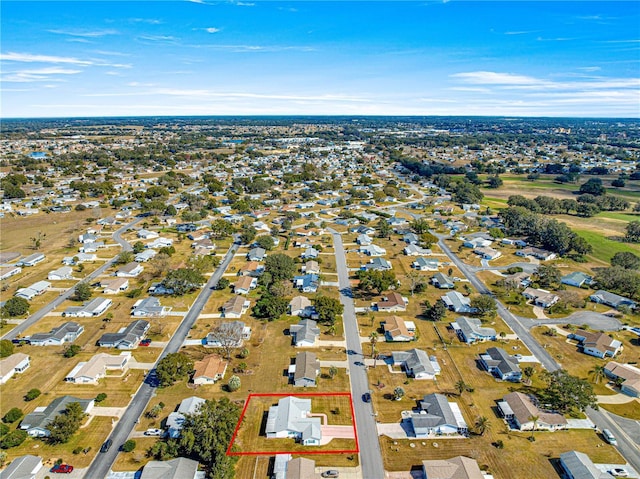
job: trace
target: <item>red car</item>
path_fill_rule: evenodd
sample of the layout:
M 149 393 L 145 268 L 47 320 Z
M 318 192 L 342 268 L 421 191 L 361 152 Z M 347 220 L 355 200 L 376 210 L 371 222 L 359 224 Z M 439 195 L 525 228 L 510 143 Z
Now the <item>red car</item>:
M 147 347 L 151 344 L 151 340 L 149 339 L 143 339 L 139 344 L 140 346 Z
M 51 470 L 52 473 L 70 473 L 74 470 L 73 466 L 65 464 L 59 464 L 54 466 Z

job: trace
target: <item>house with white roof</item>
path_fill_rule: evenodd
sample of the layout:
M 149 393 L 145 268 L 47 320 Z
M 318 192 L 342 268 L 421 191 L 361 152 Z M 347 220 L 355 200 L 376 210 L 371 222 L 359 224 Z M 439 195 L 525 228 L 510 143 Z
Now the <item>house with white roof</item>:
M 311 399 L 302 399 L 291 396 L 280 399 L 277 406 L 271 406 L 268 413 L 266 427 L 266 434 L 267 438 L 291 438 L 306 446 L 313 445 L 319 445 L 322 438 L 321 421 L 320 417 L 309 417 L 311 410 Z
M 420 412 L 410 414 L 409 421 L 413 427 L 415 437 L 419 438 L 432 436 L 453 435 L 467 435 L 468 428 L 457 403 L 448 401 L 445 395 L 436 393 L 425 395 L 420 404 Z
M 15 353 L 7 357 L 0 359 L 0 384 L 4 384 L 16 374 L 20 374 L 30 367 L 30 358 L 27 354 L 21 353 Z
M 75 384 L 97 384 L 100 379 L 105 377 L 108 371 L 124 371 L 128 368 L 128 364 L 131 358 L 131 352 L 121 352 L 120 355 L 112 355 L 105 353 L 99 353 L 95 355 L 88 361 L 84 361 L 77 364 L 66 376 L 64 381 Z

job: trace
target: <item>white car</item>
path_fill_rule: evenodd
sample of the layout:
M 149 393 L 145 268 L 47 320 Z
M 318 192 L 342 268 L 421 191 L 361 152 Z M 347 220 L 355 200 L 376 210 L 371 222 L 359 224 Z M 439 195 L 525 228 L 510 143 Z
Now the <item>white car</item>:
M 163 430 L 161 429 L 155 429 L 151 428 L 153 429 L 149 429 L 144 432 L 144 435 L 149 436 L 160 436 L 163 434 Z
M 629 474 L 628 471 L 622 468 L 615 468 L 610 471 L 610 472 L 612 476 L 617 477 L 628 477 Z

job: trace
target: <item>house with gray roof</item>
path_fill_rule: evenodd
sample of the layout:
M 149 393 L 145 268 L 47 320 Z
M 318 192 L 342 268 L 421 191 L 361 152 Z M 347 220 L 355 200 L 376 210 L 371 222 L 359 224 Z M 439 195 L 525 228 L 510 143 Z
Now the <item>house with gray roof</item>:
M 402 367 L 409 377 L 416 379 L 427 379 L 434 380 L 436 375 L 440 373 L 441 369 L 436 357 L 434 356 L 428 356 L 426 352 L 416 348 L 406 351 L 396 351 L 392 352 L 392 357 L 393 365 Z
M 304 274 L 306 275 L 295 276 L 293 280 L 294 287 L 298 288 L 301 292 L 312 293 L 317 291 L 319 284 L 319 276 L 316 274 Z
M 295 363 L 289 366 L 288 372 L 292 380 L 295 387 L 315 387 L 317 378 L 320 373 L 320 362 L 315 354 L 311 352 L 298 352 L 295 358 Z
M 50 281 L 58 281 L 65 280 L 73 278 L 73 271 L 71 267 L 67 266 L 63 266 L 59 268 L 51 271 L 49 271 L 47 279 Z
M 63 317 L 96 317 L 106 312 L 112 303 L 112 299 L 97 297 L 86 303 L 82 306 L 71 306 L 66 308 L 62 314 Z
M 82 411 L 86 414 L 90 412 L 94 405 L 94 399 L 81 399 L 66 395 L 55 399 L 48 406 L 40 408 L 36 408 L 34 412 L 27 414 L 22 420 L 20 424 L 20 429 L 24 430 L 32 437 L 47 437 L 51 434 L 47 427 L 56 417 L 64 412 L 69 404 L 75 402 L 80 404 Z
M 598 290 L 593 294 L 589 296 L 590 300 L 596 303 L 604 304 L 612 307 L 617 309 L 622 306 L 626 306 L 633 310 L 637 307 L 637 303 L 632 300 L 616 294 L 603 290 Z
M 561 278 L 561 283 L 579 288 L 585 285 L 590 286 L 593 282 L 593 277 L 579 271 L 575 271 L 566 275 Z
M 440 297 L 441 299 L 447 307 L 448 309 L 457 313 L 473 313 L 477 310 L 470 305 L 470 298 L 456 291 L 451 291 Z
M 461 316 L 454 321 L 450 325 L 461 341 L 469 344 L 479 341 L 496 340 L 496 333 L 495 329 L 487 327 L 483 327 L 480 319 Z
M 319 445 L 322 438 L 321 423 L 321 417 L 309 417 L 311 410 L 311 399 L 302 399 L 292 396 L 288 396 L 278 401 L 278 405 L 272 406 L 269 409 L 266 426 L 266 434 L 267 438 L 291 438 L 306 446 L 311 445 Z
M 522 373 L 518 364 L 518 360 L 514 357 L 508 354 L 503 348 L 493 347 L 488 349 L 485 353 L 480 355 L 480 361 L 484 368 L 498 379 L 516 382 L 521 381 Z
M 180 457 L 166 461 L 149 461 L 144 467 L 139 479 L 205 479 L 206 475 L 206 471 L 198 471 L 198 462 L 184 457 Z
M 252 248 L 248 253 L 246 258 L 250 261 L 263 261 L 266 255 L 266 251 L 265 249 L 260 247 L 255 247 L 257 248 Z
M 59 346 L 67 342 L 73 342 L 84 330 L 83 326 L 75 322 L 66 322 L 58 327 L 54 328 L 49 333 L 36 333 L 27 338 L 30 344 L 36 346 Z
M 166 316 L 171 311 L 171 307 L 162 306 L 159 299 L 155 297 L 150 297 L 136 301 L 132 307 L 131 315 L 135 317 L 143 317 Z
M 403 251 L 405 255 L 410 256 L 428 256 L 432 254 L 431 249 L 423 248 L 416 244 L 410 244 L 405 247 Z
M 448 401 L 445 395 L 436 393 L 425 395 L 419 405 L 421 410 L 417 413 L 412 413 L 408 419 L 412 426 L 416 437 L 422 437 L 448 435 L 466 435 L 468 431 L 467 425 L 464 419 L 457 403 Z
M 392 264 L 384 258 L 376 257 L 371 259 L 367 264 L 361 265 L 360 270 L 375 270 L 384 271 L 392 269 Z
M 196 414 L 200 408 L 207 400 L 196 396 L 192 396 L 181 401 L 181 402 L 176 411 L 170 413 L 166 421 L 165 425 L 168 431 L 169 438 L 176 438 L 180 436 L 183 425 L 186 418 L 185 414 Z
M 241 321 L 232 321 L 222 323 L 206 336 L 206 341 L 205 346 L 210 347 L 221 347 L 230 345 L 231 347 L 238 348 L 242 347 L 244 341 L 250 339 L 252 332 L 251 328 Z
M 310 319 L 303 319 L 296 324 L 290 326 L 289 330 L 294 346 L 299 347 L 309 347 L 314 346 L 320 334 L 320 330 L 317 326 L 317 321 Z
M 14 458 L 11 462 L 0 474 L 0 479 L 35 479 L 37 473 L 43 468 L 42 458 L 38 456 L 28 455 L 25 455 Z
M 585 454 L 581 452 L 573 450 L 560 454 L 560 464 L 568 479 L 613 479 L 614 476 L 597 468 L 590 458 Z
M 105 333 L 98 341 L 98 346 L 103 347 L 112 347 L 120 349 L 133 349 L 137 347 L 139 343 L 145 336 L 150 326 L 148 322 L 144 320 L 137 320 L 134 321 L 117 333 Z
M 439 289 L 453 289 L 455 286 L 453 280 L 449 276 L 439 272 L 434 275 L 431 279 L 432 284 Z
M 483 474 L 476 460 L 462 456 L 459 456 L 448 459 L 432 460 L 422 460 L 424 479 L 485 479 L 486 476 Z

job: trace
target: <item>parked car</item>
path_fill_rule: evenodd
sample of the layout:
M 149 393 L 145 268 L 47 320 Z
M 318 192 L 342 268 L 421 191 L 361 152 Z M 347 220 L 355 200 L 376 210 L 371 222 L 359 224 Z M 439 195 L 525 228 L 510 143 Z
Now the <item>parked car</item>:
M 160 436 L 163 434 L 163 430 L 162 429 L 158 429 L 152 428 L 151 429 L 147 429 L 144 433 L 144 435 L 149 436 Z
M 370 403 L 371 401 L 371 396 L 370 392 L 367 392 L 362 395 L 362 400 L 365 402 Z
M 101 453 L 107 453 L 110 448 L 113 442 L 111 439 L 106 439 L 108 440 L 104 442 L 100 450 Z
M 70 473 L 74 470 L 73 466 L 66 464 L 57 464 L 52 468 L 50 472 L 55 473 Z
M 151 343 L 151 339 L 144 339 L 140 341 L 139 345 L 144 347 L 148 347 Z
M 324 472 L 320 475 L 324 478 L 338 478 L 339 476 L 339 471 L 335 470 L 328 470 Z
M 603 429 L 602 432 L 604 438 L 609 444 L 613 445 L 617 445 L 617 441 L 615 437 L 611 432 L 611 431 L 607 429 Z
M 628 471 L 622 468 L 615 468 L 610 471 L 610 472 L 612 476 L 617 477 L 628 477 L 629 475 Z

